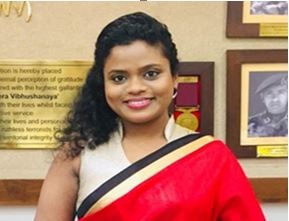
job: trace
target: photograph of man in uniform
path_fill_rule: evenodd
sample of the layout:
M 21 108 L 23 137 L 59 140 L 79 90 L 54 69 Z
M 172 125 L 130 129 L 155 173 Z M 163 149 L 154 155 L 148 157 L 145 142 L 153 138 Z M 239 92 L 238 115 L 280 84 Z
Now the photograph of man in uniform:
M 286 1 L 251 1 L 251 6 L 250 11 L 252 15 L 287 15 L 288 13 L 288 2 Z
M 252 72 L 250 75 L 249 116 L 248 123 L 248 137 L 287 137 L 288 135 L 288 76 L 286 72 L 273 72 L 269 73 Z

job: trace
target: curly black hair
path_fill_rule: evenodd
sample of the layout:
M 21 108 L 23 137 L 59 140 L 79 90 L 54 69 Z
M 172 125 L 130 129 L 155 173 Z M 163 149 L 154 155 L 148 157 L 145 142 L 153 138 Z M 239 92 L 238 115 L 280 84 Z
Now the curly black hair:
M 118 117 L 109 106 L 105 98 L 103 69 L 105 62 L 113 47 L 120 45 L 128 45 L 137 40 L 141 40 L 153 46 L 159 46 L 165 56 L 169 61 L 172 75 L 176 75 L 177 67 L 179 62 L 177 56 L 177 50 L 167 26 L 161 23 L 154 18 L 142 12 L 138 12 L 126 15 L 118 18 L 107 25 L 100 34 L 96 42 L 94 57 L 94 63 L 88 74 L 83 87 L 75 101 L 72 108 L 69 112 L 66 120 L 67 124 L 65 128 L 57 133 L 56 138 L 60 147 L 68 146 L 67 150 L 68 155 L 74 157 L 78 155 L 85 146 L 92 149 L 99 145 L 108 141 L 111 134 L 118 128 Z

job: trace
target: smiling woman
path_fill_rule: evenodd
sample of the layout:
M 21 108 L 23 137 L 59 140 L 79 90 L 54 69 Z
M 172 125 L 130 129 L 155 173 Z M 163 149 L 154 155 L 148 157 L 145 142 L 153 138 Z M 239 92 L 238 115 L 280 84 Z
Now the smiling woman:
M 168 120 L 169 116 L 167 112 L 168 107 L 172 100 L 173 92 L 173 88 L 176 87 L 176 77 L 171 72 L 168 60 L 163 55 L 161 47 L 152 46 L 143 41 L 136 41 L 128 45 L 117 46 L 112 49 L 110 54 L 107 59 L 104 68 L 104 73 L 105 93 L 106 99 L 109 105 L 116 114 L 121 117 L 123 123 L 130 122 L 139 123 L 151 121 L 156 121 L 157 125 L 165 125 Z
M 118 18 L 107 25 L 101 32 L 97 39 L 95 53 L 95 61 L 88 75 L 82 90 L 68 115 L 66 127 L 59 134 L 58 138 L 59 152 L 51 166 L 42 188 L 35 220 L 71 221 L 76 213 L 78 220 L 85 221 L 131 220 L 154 221 L 164 220 L 169 221 L 225 221 L 229 220 L 240 221 L 264 221 L 265 219 L 248 181 L 236 159 L 224 143 L 210 136 L 203 136 L 176 124 L 169 110 L 169 106 L 174 96 L 178 63 L 177 50 L 167 26 L 161 23 L 154 18 L 142 12 L 136 12 Z

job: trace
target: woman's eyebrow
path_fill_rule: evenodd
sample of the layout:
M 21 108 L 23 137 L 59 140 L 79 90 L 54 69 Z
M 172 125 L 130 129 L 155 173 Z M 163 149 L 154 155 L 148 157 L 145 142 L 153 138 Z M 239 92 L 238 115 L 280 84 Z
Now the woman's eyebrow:
M 153 64 L 149 64 L 141 67 L 138 69 L 139 72 L 143 72 L 152 68 L 160 68 L 160 64 L 154 63 Z M 128 72 L 126 71 L 127 70 L 121 69 L 115 68 L 117 69 L 113 69 L 109 70 L 108 75 L 117 74 L 125 74 Z
M 108 75 L 117 74 L 123 74 L 127 73 L 127 71 L 120 69 L 113 69 L 109 71 L 108 74 Z
M 155 63 L 153 64 L 149 64 L 144 66 L 140 68 L 139 67 L 139 71 L 142 71 L 140 72 L 145 71 L 152 68 L 160 68 L 160 64 Z

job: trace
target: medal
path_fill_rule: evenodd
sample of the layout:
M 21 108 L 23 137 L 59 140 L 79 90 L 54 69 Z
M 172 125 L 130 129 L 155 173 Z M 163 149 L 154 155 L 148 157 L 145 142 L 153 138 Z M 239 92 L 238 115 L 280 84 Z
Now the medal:
M 175 110 L 183 113 L 179 114 L 176 120 L 176 123 L 183 127 L 187 128 L 191 130 L 196 131 L 198 129 L 199 125 L 199 121 L 198 117 L 192 112 L 198 110 L 197 108 L 191 108 L 187 109 L 183 108 L 179 108 Z

